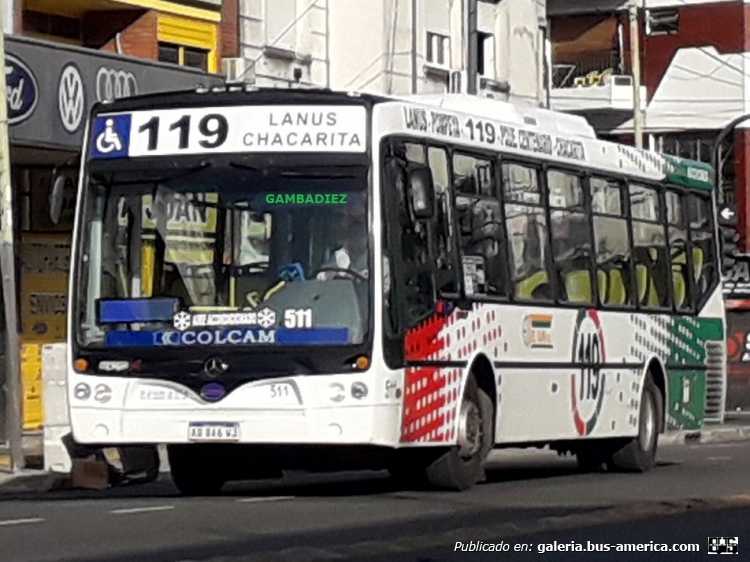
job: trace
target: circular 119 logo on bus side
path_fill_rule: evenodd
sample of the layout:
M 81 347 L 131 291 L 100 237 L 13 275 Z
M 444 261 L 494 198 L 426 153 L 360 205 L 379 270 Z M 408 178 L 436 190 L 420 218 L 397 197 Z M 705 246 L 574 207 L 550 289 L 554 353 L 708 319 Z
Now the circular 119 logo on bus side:
M 574 421 L 577 432 L 580 436 L 587 436 L 591 434 L 597 424 L 603 403 L 605 379 L 601 369 L 606 360 L 605 344 L 600 320 L 596 310 L 581 310 L 578 315 L 574 334 L 572 354 L 573 362 L 580 365 L 580 369 L 576 369 L 571 376 L 571 393 Z

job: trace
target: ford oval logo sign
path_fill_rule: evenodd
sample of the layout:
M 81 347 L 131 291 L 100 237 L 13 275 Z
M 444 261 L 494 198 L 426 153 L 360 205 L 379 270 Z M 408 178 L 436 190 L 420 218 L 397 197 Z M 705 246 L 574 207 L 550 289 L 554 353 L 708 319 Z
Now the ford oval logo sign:
M 209 401 L 218 401 L 226 395 L 226 391 L 224 387 L 220 384 L 216 383 L 209 383 L 202 388 L 200 394 L 203 399 Z
M 10 125 L 18 124 L 28 119 L 33 113 L 37 105 L 39 94 L 38 84 L 33 74 L 27 65 L 13 55 L 7 54 L 5 58 L 5 73 L 7 88 L 8 120 Z

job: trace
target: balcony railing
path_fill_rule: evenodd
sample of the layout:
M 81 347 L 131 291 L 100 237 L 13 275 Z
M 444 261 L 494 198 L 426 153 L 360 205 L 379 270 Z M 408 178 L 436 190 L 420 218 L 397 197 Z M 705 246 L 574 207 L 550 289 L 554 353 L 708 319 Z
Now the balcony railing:
M 552 68 L 553 72 L 553 88 L 567 88 L 603 85 L 609 76 L 627 74 L 629 70 L 621 59 L 619 52 L 614 51 L 585 56 L 565 62 L 553 62 Z

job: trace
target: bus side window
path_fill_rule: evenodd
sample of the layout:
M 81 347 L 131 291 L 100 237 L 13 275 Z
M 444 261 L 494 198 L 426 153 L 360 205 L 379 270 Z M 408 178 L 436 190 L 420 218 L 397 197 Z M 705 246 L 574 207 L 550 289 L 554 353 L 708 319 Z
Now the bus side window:
M 708 195 L 704 196 L 696 194 L 690 194 L 688 208 L 689 224 L 691 245 L 692 269 L 695 291 L 694 296 L 697 301 L 701 301 L 718 281 L 719 273 L 715 265 L 717 259 L 711 209 L 710 199 Z
M 681 194 L 673 191 L 666 191 L 668 231 L 674 304 L 677 311 L 688 311 L 692 309 L 690 265 L 693 257 L 689 255 L 688 246 L 688 233 L 683 208 L 683 199 Z
M 436 271 L 436 281 L 438 292 L 445 294 L 456 294 L 458 290 L 457 279 L 458 271 L 458 261 L 455 255 L 455 234 L 452 226 L 450 176 L 447 152 L 443 148 L 429 147 L 428 152 L 428 164 L 430 168 L 435 191 L 436 211 L 434 223 L 435 235 L 435 250 L 434 254 Z
M 417 220 L 410 212 L 405 191 L 406 186 L 400 183 L 396 187 L 398 191 L 398 219 L 394 221 L 394 225 L 399 228 L 401 241 L 400 258 L 403 268 L 403 277 L 400 281 L 404 328 L 410 328 L 430 315 L 434 309 L 435 297 L 434 269 L 430 261 L 430 227 L 428 222 Z M 413 143 L 406 143 L 396 147 L 396 153 L 402 153 L 407 162 L 424 165 L 427 163 L 425 146 Z
M 635 270 L 639 303 L 642 307 L 661 309 L 671 307 L 669 284 L 671 283 L 669 270 L 670 264 L 663 218 L 663 214 L 657 190 L 642 185 L 630 184 L 630 199 Z
M 602 306 L 632 306 L 634 302 L 631 282 L 632 278 L 632 259 L 629 229 L 622 204 L 623 200 L 622 185 L 616 181 L 592 176 L 590 183 L 592 218 L 594 233 L 594 248 L 596 259 L 596 276 L 598 288 L 599 301 Z
M 505 218 L 507 233 L 507 241 L 511 270 L 511 278 L 515 298 L 520 300 L 550 302 L 553 297 L 550 282 L 549 264 L 547 244 L 548 236 L 545 212 L 541 196 L 538 172 L 536 168 L 516 164 L 506 163 L 502 165 L 503 189 L 505 204 Z
M 550 169 L 547 173 L 551 225 L 552 254 L 556 273 L 560 299 L 565 302 L 588 304 L 593 304 L 594 296 L 591 269 L 592 245 L 588 217 L 585 208 L 583 189 L 580 176 L 567 172 Z
M 494 163 L 486 158 L 465 154 L 453 154 L 453 179 L 455 192 L 470 202 L 468 208 L 461 211 L 459 219 L 460 224 L 459 242 L 461 255 L 474 257 L 483 261 L 484 271 L 484 281 L 473 288 L 477 295 L 503 296 L 507 294 L 505 287 L 505 253 L 502 247 L 500 205 L 497 195 Z

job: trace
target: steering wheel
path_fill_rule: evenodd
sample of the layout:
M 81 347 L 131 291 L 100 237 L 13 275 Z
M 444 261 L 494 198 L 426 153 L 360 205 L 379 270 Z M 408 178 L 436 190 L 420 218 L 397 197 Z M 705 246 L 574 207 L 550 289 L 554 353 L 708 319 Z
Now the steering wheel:
M 368 279 L 366 276 L 354 270 L 346 268 L 332 267 L 323 267 L 316 271 L 312 278 L 316 278 L 318 274 L 324 272 L 328 271 L 340 273 L 361 281 L 367 281 Z

